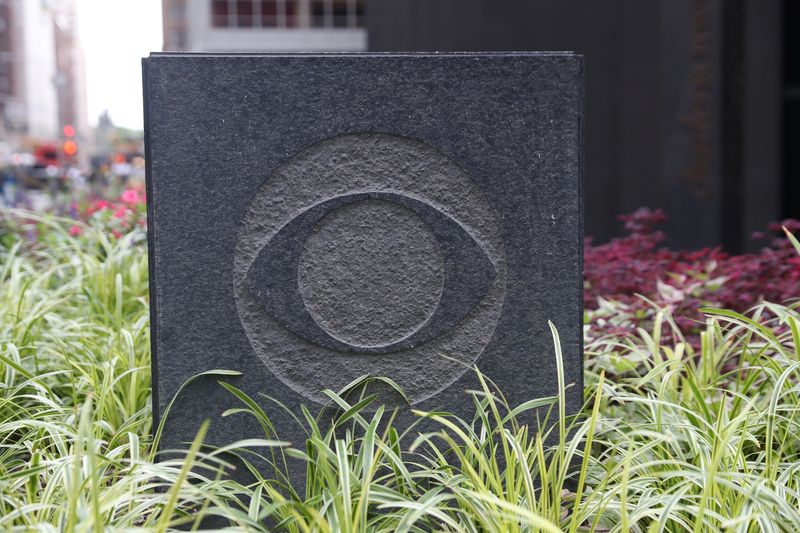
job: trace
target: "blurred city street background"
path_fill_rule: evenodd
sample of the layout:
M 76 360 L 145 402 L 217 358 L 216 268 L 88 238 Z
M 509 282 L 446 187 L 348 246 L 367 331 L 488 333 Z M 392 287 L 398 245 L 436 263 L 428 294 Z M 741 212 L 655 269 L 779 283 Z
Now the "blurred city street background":
M 127 185 L 142 186 L 144 182 L 140 58 L 162 47 L 161 2 L 157 0 L 118 1 L 72 0 L 1 0 L 0 6 L 0 171 L 2 182 L 0 201 L 6 206 L 53 211 L 64 214 L 93 199 L 117 196 Z
M 720 245 L 732 253 L 755 249 L 751 234 L 778 220 L 800 217 L 800 46 L 797 32 L 788 31 L 800 20 L 800 3 L 789 0 L 732 1 L 692 0 L 577 0 L 572 2 L 505 0 L 0 0 L 0 203 L 65 214 L 98 199 L 115 197 L 127 188 L 142 188 L 144 177 L 140 59 L 155 51 L 226 52 L 572 50 L 585 55 L 586 82 L 585 127 L 585 232 L 601 243 L 624 232 L 618 217 L 642 207 L 664 210 L 668 218 L 663 226 L 671 246 L 690 249 Z

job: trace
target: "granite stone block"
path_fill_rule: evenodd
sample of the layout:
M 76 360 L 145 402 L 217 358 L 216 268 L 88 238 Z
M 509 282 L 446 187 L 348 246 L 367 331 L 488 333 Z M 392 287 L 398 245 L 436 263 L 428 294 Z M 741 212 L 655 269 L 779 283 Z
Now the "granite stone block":
M 582 400 L 582 60 L 568 53 L 236 55 L 162 53 L 143 59 L 144 79 L 152 320 L 154 406 L 157 418 L 188 377 L 213 369 L 237 370 L 242 376 L 226 379 L 264 404 L 280 437 L 302 447 L 305 433 L 292 417 L 303 403 L 314 413 L 327 401 L 323 389 L 338 390 L 363 375 L 388 377 L 399 385 L 413 408 L 470 414 L 471 402 L 465 390 L 477 387 L 473 364 L 500 386 L 512 404 L 556 393 L 556 364 L 548 320 L 556 324 L 562 339 L 569 411 L 577 411 Z M 212 418 L 210 439 L 215 445 L 260 435 L 257 423 L 244 415 L 221 417 L 237 400 L 211 377 L 196 379 L 181 392 L 168 418 L 162 448 L 173 448 L 191 440 L 203 419 Z M 402 395 L 377 383 L 372 388 L 382 403 L 401 408 L 400 425 L 412 419 Z M 267 396 L 281 401 L 290 412 L 278 408 Z

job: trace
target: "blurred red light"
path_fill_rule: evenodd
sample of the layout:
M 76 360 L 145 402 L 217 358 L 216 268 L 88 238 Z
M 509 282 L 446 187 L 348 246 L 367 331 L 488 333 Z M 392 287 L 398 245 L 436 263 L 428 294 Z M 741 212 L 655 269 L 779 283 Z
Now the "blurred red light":
M 65 141 L 63 145 L 63 149 L 64 153 L 68 156 L 72 156 L 76 154 L 77 152 L 77 145 L 74 141 L 68 140 L 69 141 Z
M 74 136 L 76 132 L 74 127 L 71 125 L 65 125 L 63 128 L 63 132 L 65 136 L 70 138 Z

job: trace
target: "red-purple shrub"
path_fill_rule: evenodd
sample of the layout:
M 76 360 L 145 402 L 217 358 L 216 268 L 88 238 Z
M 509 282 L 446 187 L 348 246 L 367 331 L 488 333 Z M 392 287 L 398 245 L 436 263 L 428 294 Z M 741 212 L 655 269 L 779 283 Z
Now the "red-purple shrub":
M 652 306 L 637 295 L 642 295 L 662 307 L 668 307 L 680 330 L 689 335 L 695 333 L 703 318 L 700 309 L 707 306 L 720 307 L 743 312 L 762 301 L 781 303 L 800 296 L 800 258 L 782 231 L 782 225 L 795 234 L 800 233 L 800 221 L 788 220 L 768 226 L 769 235 L 759 234 L 753 237 L 769 241 L 759 253 L 730 255 L 717 248 L 706 248 L 696 251 L 673 251 L 662 246 L 665 235 L 655 227 L 667 218 L 662 211 L 642 208 L 621 218 L 629 235 L 595 247 L 587 237 L 585 244 L 584 302 L 596 334 L 629 332 L 652 316 Z M 611 316 L 620 312 L 629 317 L 624 320 Z

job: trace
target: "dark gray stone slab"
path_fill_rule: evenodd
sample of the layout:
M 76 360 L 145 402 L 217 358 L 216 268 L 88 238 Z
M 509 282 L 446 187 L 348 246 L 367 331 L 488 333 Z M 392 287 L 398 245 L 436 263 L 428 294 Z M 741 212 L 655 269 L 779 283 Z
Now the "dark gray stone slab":
M 389 377 L 400 385 L 415 408 L 470 414 L 471 404 L 464 390 L 476 387 L 473 363 L 500 385 L 512 404 L 556 392 L 556 367 L 548 319 L 559 328 L 563 344 L 570 411 L 577 410 L 582 400 L 582 235 L 581 190 L 582 58 L 568 53 L 509 53 L 505 54 L 331 55 L 224 55 L 156 54 L 144 60 L 152 315 L 154 406 L 159 414 L 187 378 L 212 368 L 242 371 L 231 383 L 252 395 L 274 396 L 297 414 L 302 403 L 316 412 L 325 401 L 322 389 L 338 390 L 363 374 Z M 203 418 L 213 418 L 211 440 L 218 444 L 259 435 L 257 426 L 245 416 L 220 417 L 237 401 L 212 378 L 195 381 L 181 393 L 169 418 L 163 448 L 190 441 Z M 303 431 L 288 414 L 260 396 L 281 437 L 302 447 Z M 404 400 L 389 390 L 375 389 L 386 404 L 403 407 Z

